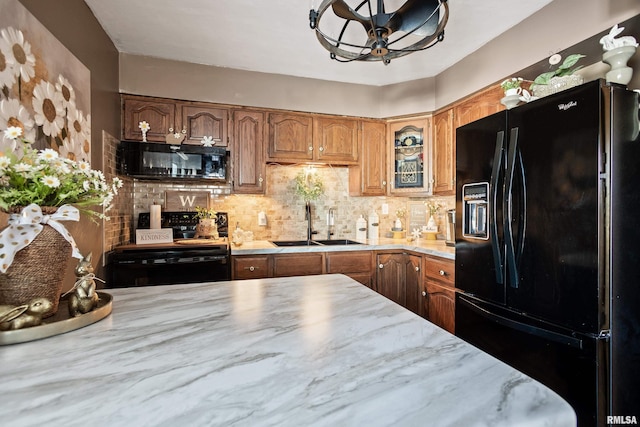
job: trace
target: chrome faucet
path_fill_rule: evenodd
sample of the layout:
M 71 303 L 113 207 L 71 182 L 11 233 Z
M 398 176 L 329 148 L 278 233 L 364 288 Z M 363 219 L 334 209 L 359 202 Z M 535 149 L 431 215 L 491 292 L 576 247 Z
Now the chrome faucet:
M 327 221 L 328 232 L 327 233 L 327 239 L 330 240 L 332 235 L 334 235 L 334 218 L 335 210 L 334 208 L 330 208 L 328 212 Z

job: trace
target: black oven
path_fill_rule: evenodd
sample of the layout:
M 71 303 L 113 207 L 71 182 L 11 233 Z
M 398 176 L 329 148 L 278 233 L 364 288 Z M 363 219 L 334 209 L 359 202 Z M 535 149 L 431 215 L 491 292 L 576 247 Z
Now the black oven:
M 118 147 L 116 164 L 119 173 L 136 178 L 149 179 L 165 179 L 169 178 L 190 179 L 204 179 L 222 181 L 227 181 L 227 150 L 223 147 L 208 147 L 188 144 L 176 145 L 156 143 L 147 143 L 135 141 L 121 141 Z
M 162 228 L 173 228 L 174 242 L 167 244 L 139 245 L 131 244 L 117 247 L 107 255 L 107 281 L 104 287 L 111 288 L 192 283 L 231 280 L 230 253 L 228 239 L 228 218 L 226 212 L 218 212 L 216 217 L 220 239 L 194 239 L 197 221 L 196 212 L 162 212 L 161 216 Z M 138 228 L 149 228 L 149 213 L 139 213 Z

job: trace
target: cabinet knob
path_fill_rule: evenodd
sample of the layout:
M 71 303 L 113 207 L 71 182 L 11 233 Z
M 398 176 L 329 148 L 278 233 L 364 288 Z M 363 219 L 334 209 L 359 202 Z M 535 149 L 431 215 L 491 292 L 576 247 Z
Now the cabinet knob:
M 425 297 L 427 296 L 427 292 L 426 291 L 422 291 L 422 296 Z
M 381 269 L 385 266 L 382 264 L 383 263 L 379 264 L 378 268 L 379 266 L 379 269 Z
M 255 272 L 255 267 L 254 266 L 250 266 L 249 269 L 249 271 L 253 272 L 254 270 Z
M 324 151 L 324 147 L 320 146 L 322 147 L 319 147 L 319 151 L 322 152 Z
M 313 146 L 309 146 L 308 149 L 309 151 L 313 151 Z
M 261 186 L 263 182 L 263 179 L 261 175 L 260 173 L 258 181 Z
M 383 186 L 386 186 L 387 185 L 387 181 L 385 180 L 383 180 L 382 183 Z
M 416 273 L 417 272 L 421 270 L 420 269 L 417 265 L 415 268 Z
M 439 274 L 442 276 L 445 276 L 446 274 L 447 273 L 443 270 L 439 270 Z

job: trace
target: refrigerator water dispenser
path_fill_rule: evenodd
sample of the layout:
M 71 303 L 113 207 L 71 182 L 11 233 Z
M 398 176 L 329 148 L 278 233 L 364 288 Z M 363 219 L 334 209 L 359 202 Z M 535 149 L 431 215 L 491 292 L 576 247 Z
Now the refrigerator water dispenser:
M 463 237 L 488 240 L 488 225 L 489 203 L 488 199 L 489 189 L 489 183 L 484 182 L 482 183 L 473 183 L 464 185 L 462 189 L 463 211 L 462 217 L 463 221 L 462 229 L 463 229 Z

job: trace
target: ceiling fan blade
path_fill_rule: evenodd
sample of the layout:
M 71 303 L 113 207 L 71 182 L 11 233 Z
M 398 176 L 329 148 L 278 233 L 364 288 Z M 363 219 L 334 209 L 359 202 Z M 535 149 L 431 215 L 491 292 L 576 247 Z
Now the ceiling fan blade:
M 438 26 L 439 20 L 439 8 L 440 4 L 439 0 L 407 0 L 391 17 L 385 26 L 391 32 L 401 31 L 408 33 L 415 29 L 414 34 L 421 36 L 433 35 Z M 424 21 L 433 13 L 433 14 L 425 23 Z
M 369 22 L 369 18 L 359 14 L 354 10 L 343 0 L 337 0 L 331 5 L 335 15 L 339 17 L 347 20 L 351 20 L 359 22 L 366 27 Z

